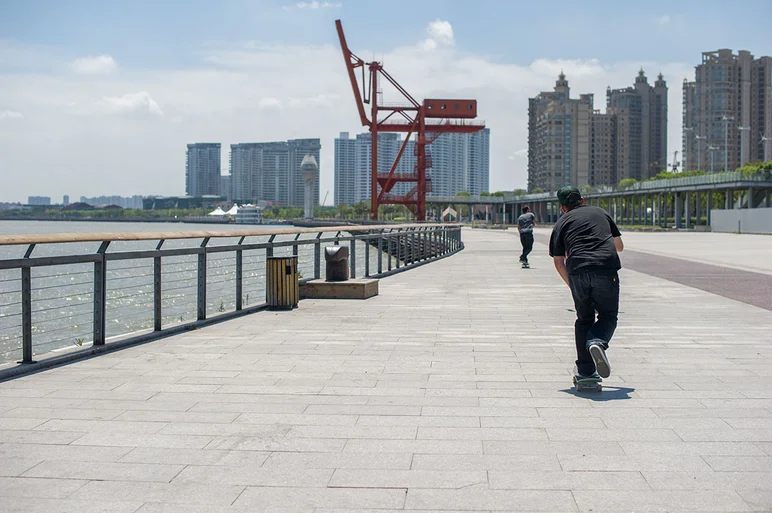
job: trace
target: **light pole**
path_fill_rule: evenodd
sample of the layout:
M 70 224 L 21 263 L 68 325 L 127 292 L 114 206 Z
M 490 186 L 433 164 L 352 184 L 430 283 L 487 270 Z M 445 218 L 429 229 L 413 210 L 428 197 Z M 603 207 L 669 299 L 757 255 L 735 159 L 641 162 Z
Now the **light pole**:
M 740 149 L 740 167 L 743 167 L 745 164 L 744 152 L 745 146 L 745 132 L 750 130 L 750 126 L 738 126 L 738 130 L 741 132 Z
M 734 116 L 728 116 L 724 115 L 721 120 L 725 122 L 725 151 L 724 168 L 724 172 L 728 171 L 728 130 L 729 122 L 734 120 Z
M 711 161 L 711 174 L 715 173 L 714 172 L 714 152 L 720 148 L 714 146 L 708 145 L 708 149 L 710 153 Z
M 761 142 L 764 146 L 764 161 L 767 162 L 769 161 L 768 152 L 768 150 L 769 146 L 768 141 L 770 141 L 770 138 L 763 135 L 762 135 L 760 143 Z
M 701 153 L 699 144 L 701 140 L 706 140 L 708 136 L 704 136 L 696 135 L 697 145 L 697 169 L 702 172 L 701 165 Z M 709 143 L 708 146 L 710 146 Z
M 684 152 L 683 158 L 684 164 L 685 165 L 681 166 L 682 171 L 688 171 L 688 157 L 690 156 L 689 149 L 689 142 L 691 134 L 695 127 L 685 127 L 682 129 L 690 134 L 686 138 L 685 145 L 683 149 L 683 154 Z

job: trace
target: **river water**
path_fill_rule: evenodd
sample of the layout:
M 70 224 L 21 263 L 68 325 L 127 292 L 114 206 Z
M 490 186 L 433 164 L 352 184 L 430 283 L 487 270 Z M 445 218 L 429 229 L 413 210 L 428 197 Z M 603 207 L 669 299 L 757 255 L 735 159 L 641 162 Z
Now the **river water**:
M 33 349 L 36 354 L 91 344 L 93 324 L 93 263 L 32 268 Z M 106 337 L 111 338 L 133 333 L 153 331 L 153 259 L 108 261 Z M 260 227 L 255 225 L 167 223 L 77 222 L 41 221 L 0 221 L 0 235 L 24 235 L 58 233 L 177 232 L 201 230 L 224 232 Z M 162 266 L 163 327 L 196 320 L 197 255 L 163 257 Z M 0 272 L 0 362 L 21 359 L 21 271 L 14 269 Z M 207 261 L 207 315 L 212 316 L 235 309 L 235 254 L 231 252 L 209 254 Z M 243 306 L 257 305 L 265 302 L 265 250 L 244 251 L 243 262 Z M 33 251 L 32 257 L 96 253 L 100 243 L 39 244 Z M 313 245 L 299 246 L 299 270 L 302 277 L 313 277 Z M 158 241 L 112 242 L 107 253 L 143 249 L 154 249 Z M 28 246 L 0 246 L 0 259 L 21 258 Z M 201 239 L 166 241 L 163 247 L 167 249 L 199 246 Z M 364 270 L 364 243 L 357 242 L 357 272 L 361 276 Z M 211 239 L 209 247 L 238 243 L 237 236 Z M 274 256 L 288 256 L 293 253 L 290 247 L 274 249 Z M 370 251 L 370 268 L 374 273 L 377 260 L 377 251 Z M 266 242 L 269 237 L 250 237 L 244 243 Z M 284 236 L 274 240 L 291 240 L 295 236 Z M 312 239 L 315 234 L 307 234 L 300 239 Z

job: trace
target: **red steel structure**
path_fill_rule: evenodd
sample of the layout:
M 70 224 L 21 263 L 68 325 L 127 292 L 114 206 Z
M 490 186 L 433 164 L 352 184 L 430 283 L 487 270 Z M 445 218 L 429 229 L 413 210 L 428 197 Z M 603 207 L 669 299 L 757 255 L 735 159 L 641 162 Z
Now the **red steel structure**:
M 431 178 L 427 177 L 427 170 L 432 167 L 431 156 L 426 155 L 426 147 L 443 133 L 474 133 L 486 127 L 484 122 L 472 121 L 477 115 L 477 100 L 427 99 L 420 104 L 387 72 L 379 62 L 366 62 L 352 53 L 348 47 L 340 20 L 336 20 L 336 27 L 362 126 L 368 127 L 371 134 L 371 218 L 377 220 L 379 204 L 404 204 L 411 210 L 418 220 L 423 221 L 426 215 L 426 193 L 431 191 Z M 397 132 L 406 134 L 396 158 L 388 173 L 378 172 L 378 137 L 379 132 Z M 379 77 L 383 77 L 409 103 L 400 105 L 378 104 Z M 395 173 L 397 166 L 410 139 L 415 134 L 415 147 L 416 165 L 413 173 Z M 395 185 L 401 182 L 414 183 L 413 187 L 404 195 L 390 194 Z M 355 72 L 360 67 L 362 78 L 361 91 Z M 365 104 L 370 104 L 370 118 L 368 119 Z

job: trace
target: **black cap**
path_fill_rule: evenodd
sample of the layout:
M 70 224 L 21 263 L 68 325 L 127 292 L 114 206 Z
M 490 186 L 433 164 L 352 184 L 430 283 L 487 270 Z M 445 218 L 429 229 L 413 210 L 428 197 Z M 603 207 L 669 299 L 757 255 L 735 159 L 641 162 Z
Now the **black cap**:
M 557 197 L 560 204 L 566 206 L 578 202 L 582 198 L 580 190 L 578 188 L 571 186 L 565 186 L 557 191 Z

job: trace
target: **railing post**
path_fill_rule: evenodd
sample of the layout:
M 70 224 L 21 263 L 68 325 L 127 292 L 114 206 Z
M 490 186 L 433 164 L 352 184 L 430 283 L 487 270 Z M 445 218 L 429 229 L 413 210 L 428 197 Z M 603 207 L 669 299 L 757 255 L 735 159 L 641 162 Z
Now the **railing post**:
M 391 234 L 394 232 L 391 229 L 386 240 L 388 249 L 387 252 L 387 270 L 390 271 L 392 270 L 392 248 L 393 238 Z
M 350 278 L 352 279 L 356 278 L 356 239 L 352 239 L 350 242 Z
M 277 235 L 271 235 L 269 238 L 268 242 L 270 246 L 266 248 L 266 257 L 273 257 L 274 253 L 273 242 L 276 236 Z
M 20 363 L 35 363 L 32 359 L 33 352 L 32 337 L 32 316 L 31 293 L 31 267 L 22 267 L 21 272 L 22 328 L 22 359 Z
M 238 249 L 235 256 L 236 262 L 235 291 L 236 297 L 235 306 L 237 311 L 243 310 L 243 249 Z M 237 244 L 241 246 L 246 237 L 242 236 Z
M 93 302 L 93 345 L 97 346 L 105 344 L 106 332 L 106 281 L 107 267 L 105 253 L 111 241 L 103 241 L 98 250 L 99 260 L 94 263 L 94 279 Z
M 205 320 L 207 315 L 206 308 L 207 304 L 206 300 L 207 292 L 207 258 L 206 247 L 210 239 L 206 236 L 203 240 L 200 246 L 202 248 L 202 252 L 198 254 L 198 266 L 197 289 L 197 320 Z
M 323 233 L 321 232 L 317 234 L 315 243 L 314 244 L 314 279 L 320 279 L 321 255 L 321 246 L 320 239 Z
M 364 277 L 369 279 L 370 273 L 370 249 L 369 238 L 362 241 L 365 243 L 365 268 Z
M 383 258 L 382 260 L 383 254 L 383 230 L 381 230 L 379 234 L 378 241 L 377 269 L 379 276 L 383 271 Z
M 153 257 L 153 293 L 154 315 L 154 331 L 162 331 L 162 260 L 160 256 Z M 160 250 L 165 240 L 160 240 L 155 250 Z
M 399 269 L 401 266 L 401 259 L 403 250 L 402 235 L 402 229 L 399 229 L 396 236 L 396 269 Z

